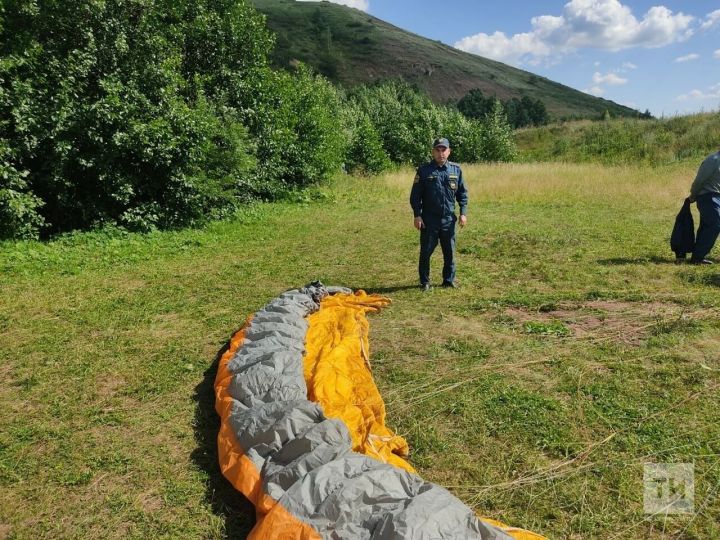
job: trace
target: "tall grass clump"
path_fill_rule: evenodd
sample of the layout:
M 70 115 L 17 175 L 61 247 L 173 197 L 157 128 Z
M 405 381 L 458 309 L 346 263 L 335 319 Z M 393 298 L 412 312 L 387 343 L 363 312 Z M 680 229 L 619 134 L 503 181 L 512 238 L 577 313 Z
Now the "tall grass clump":
M 720 139 L 720 113 L 715 112 L 663 119 L 611 119 L 598 122 L 581 122 L 527 129 L 516 132 L 520 161 L 533 161 L 597 162 L 607 164 L 629 164 L 660 165 L 692 158 L 700 158 L 717 149 Z

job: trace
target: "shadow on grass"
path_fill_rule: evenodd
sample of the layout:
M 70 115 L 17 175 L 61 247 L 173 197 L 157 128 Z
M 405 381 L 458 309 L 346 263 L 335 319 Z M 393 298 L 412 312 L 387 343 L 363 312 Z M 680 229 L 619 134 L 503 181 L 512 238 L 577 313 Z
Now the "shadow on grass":
M 229 341 L 218 352 L 212 365 L 204 372 L 202 381 L 195 388 L 194 399 L 196 403 L 194 431 L 197 447 L 191 454 L 191 458 L 196 466 L 207 473 L 206 500 L 211 506 L 214 513 L 225 520 L 225 538 L 246 538 L 253 526 L 255 510 L 252 504 L 225 479 L 220 470 L 218 462 L 217 437 L 220 421 L 214 407 L 215 402 L 214 383 L 220 358 L 229 348 Z
M 706 274 L 692 274 L 686 277 L 686 281 L 690 283 L 720 287 L 720 273 L 710 273 Z
M 667 258 L 655 256 L 649 257 L 625 258 L 620 258 L 598 259 L 598 264 L 607 266 L 618 265 L 633 265 L 656 264 L 677 264 L 675 258 Z
M 364 290 L 369 293 L 384 294 L 392 293 L 407 290 L 411 290 L 420 288 L 418 284 L 412 285 L 406 285 L 383 287 L 362 287 L 364 286 L 353 287 L 354 290 L 360 289 Z

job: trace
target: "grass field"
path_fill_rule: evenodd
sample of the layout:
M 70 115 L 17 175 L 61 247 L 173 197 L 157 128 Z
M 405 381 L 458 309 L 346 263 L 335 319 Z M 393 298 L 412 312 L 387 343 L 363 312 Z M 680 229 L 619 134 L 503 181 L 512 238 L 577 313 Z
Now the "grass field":
M 216 356 L 246 317 L 284 290 L 316 279 L 388 295 L 394 304 L 371 319 L 371 358 L 377 382 L 388 404 L 388 424 L 410 441 L 411 461 L 425 478 L 448 487 L 479 513 L 558 538 L 720 538 L 720 379 L 720 268 L 674 265 L 667 244 L 672 222 L 694 174 L 696 162 L 661 169 L 613 168 L 596 165 L 514 165 L 465 167 L 471 196 L 468 227 L 458 233 L 458 279 L 462 288 L 421 293 L 416 287 L 417 237 L 406 197 L 414 174 L 409 170 L 376 179 L 340 179 L 293 202 L 254 206 L 233 222 L 217 223 L 203 229 L 145 235 L 86 233 L 47 243 L 0 244 L 0 538 L 243 538 L 252 525 L 252 509 L 218 476 L 215 442 L 217 427 L 212 392 Z M 696 513 L 662 518 L 643 514 L 643 463 L 694 463 Z M 433 257 L 433 277 L 439 282 L 440 252 Z

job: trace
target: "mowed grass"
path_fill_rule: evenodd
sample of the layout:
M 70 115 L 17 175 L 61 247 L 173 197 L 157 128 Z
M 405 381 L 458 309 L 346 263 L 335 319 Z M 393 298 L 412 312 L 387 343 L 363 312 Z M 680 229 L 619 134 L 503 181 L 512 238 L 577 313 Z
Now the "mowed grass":
M 414 172 L 408 170 L 375 179 L 342 178 L 293 202 L 253 206 L 234 222 L 216 223 L 203 229 L 145 235 L 81 234 L 47 243 L 8 243 L 0 245 L 0 538 L 243 538 L 253 525 L 253 510 L 218 474 L 212 387 L 216 357 L 245 318 L 284 290 L 315 280 L 386 294 L 394 304 L 371 318 L 371 359 L 377 383 L 386 399 L 390 426 L 410 441 L 411 461 L 425 478 L 448 487 L 479 513 L 557 538 L 720 538 L 720 397 L 720 269 L 674 265 L 667 241 L 675 215 L 693 177 L 695 162 L 662 169 L 612 168 L 593 165 L 509 165 L 464 167 L 470 191 L 469 226 L 458 232 L 458 289 L 422 293 L 416 288 L 417 240 L 407 199 Z M 695 464 L 695 514 L 655 517 L 643 514 L 643 466 L 646 462 Z M 440 251 L 433 257 L 433 279 L 440 282 Z

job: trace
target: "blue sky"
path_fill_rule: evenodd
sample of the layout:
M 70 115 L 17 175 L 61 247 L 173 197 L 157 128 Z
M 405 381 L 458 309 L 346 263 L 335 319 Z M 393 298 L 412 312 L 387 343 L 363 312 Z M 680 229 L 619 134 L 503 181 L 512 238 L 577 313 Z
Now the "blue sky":
M 496 1 L 474 0 L 332 0 L 367 12 L 394 25 L 431 39 L 539 74 L 582 91 L 642 110 L 648 109 L 657 117 L 720 109 L 720 0 L 686 0 L 508 0 Z

